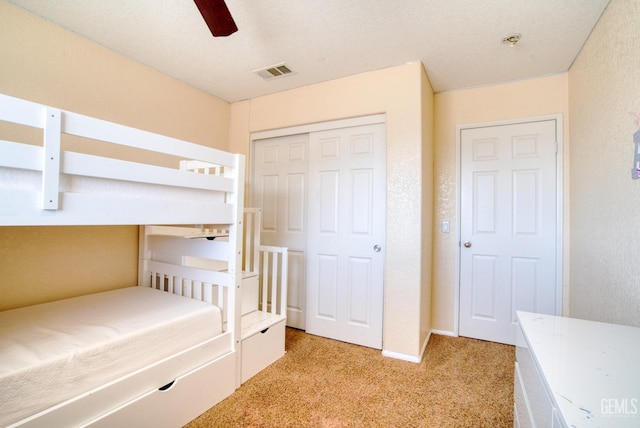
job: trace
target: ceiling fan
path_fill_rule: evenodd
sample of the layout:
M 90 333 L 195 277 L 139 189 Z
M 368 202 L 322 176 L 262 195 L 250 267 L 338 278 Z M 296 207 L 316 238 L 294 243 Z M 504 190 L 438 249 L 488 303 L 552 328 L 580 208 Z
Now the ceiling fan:
M 227 7 L 224 0 L 194 0 L 195 3 L 214 37 L 229 36 L 238 30 L 238 29 Z

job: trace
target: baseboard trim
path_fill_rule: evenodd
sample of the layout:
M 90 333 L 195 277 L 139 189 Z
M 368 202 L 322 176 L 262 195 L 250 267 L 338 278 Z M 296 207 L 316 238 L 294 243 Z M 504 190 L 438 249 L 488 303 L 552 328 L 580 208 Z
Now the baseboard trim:
M 430 331 L 427 335 L 422 345 L 421 350 L 418 356 L 406 354 L 401 353 L 392 351 L 384 350 L 382 351 L 382 355 L 386 357 L 397 359 L 410 362 L 416 363 L 420 363 L 421 361 L 432 333 L 434 331 Z
M 438 330 L 432 330 L 431 333 L 441 335 L 453 337 L 457 337 L 459 336 L 452 331 Z
M 420 363 L 421 361 L 421 356 L 417 356 L 400 353 L 392 351 L 383 350 L 382 353 L 383 356 L 386 357 L 397 359 L 410 362 L 416 363 Z

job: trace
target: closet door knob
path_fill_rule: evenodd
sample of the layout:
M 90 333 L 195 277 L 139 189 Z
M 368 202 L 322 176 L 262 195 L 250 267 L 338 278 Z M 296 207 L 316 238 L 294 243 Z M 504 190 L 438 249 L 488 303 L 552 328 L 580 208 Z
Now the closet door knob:
M 469 241 L 465 241 L 463 245 L 465 246 L 463 247 L 470 248 L 472 245 L 473 244 Z
M 376 244 L 373 248 L 375 252 L 380 252 L 382 248 L 381 247 L 381 246 Z

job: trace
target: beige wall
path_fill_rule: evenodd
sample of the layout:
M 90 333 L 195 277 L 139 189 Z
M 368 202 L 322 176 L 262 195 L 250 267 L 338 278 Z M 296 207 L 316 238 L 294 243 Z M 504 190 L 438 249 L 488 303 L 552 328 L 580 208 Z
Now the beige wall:
M 423 150 L 430 151 L 431 130 L 423 124 L 424 110 L 429 108 L 431 89 L 421 64 L 417 63 L 341 79 L 257 98 L 232 105 L 231 127 L 230 134 L 233 138 L 230 145 L 240 152 L 248 153 L 250 141 L 244 127 L 248 123 L 249 133 L 380 113 L 386 113 L 387 137 L 387 232 L 385 275 L 384 350 L 417 357 L 427 333 L 421 324 L 430 317 L 424 315 L 428 301 L 430 277 L 429 265 L 421 262 L 431 259 L 431 244 L 421 240 L 429 234 L 421 229 L 429 228 L 431 223 L 430 201 L 422 200 L 430 195 L 430 190 L 423 189 L 423 174 L 431 174 L 431 164 L 424 166 L 422 161 L 430 159 L 430 154 L 423 154 Z
M 640 113 L 640 2 L 636 0 L 612 0 L 569 73 L 569 98 L 571 117 L 571 294 L 570 305 L 571 315 L 575 317 L 636 326 L 640 326 L 640 180 L 632 180 L 630 171 L 633 163 L 633 134 L 639 127 L 629 112 Z
M 245 196 L 245 206 L 249 206 L 249 200 L 250 196 L 249 187 L 249 177 L 251 172 L 250 143 L 250 126 L 249 122 L 251 102 L 247 101 L 238 102 L 231 104 L 230 109 L 229 136 L 229 146 L 228 150 L 234 153 L 239 153 L 245 155 Z
M 456 246 L 456 231 L 458 220 L 456 209 L 457 186 L 456 143 L 456 126 L 469 124 L 507 120 L 554 114 L 561 114 L 564 119 L 564 160 L 565 167 L 564 194 L 568 196 L 568 162 L 569 144 L 567 119 L 568 115 L 568 74 L 554 76 L 474 89 L 441 93 L 435 95 L 434 181 L 434 209 L 432 323 L 432 328 L 441 332 L 453 332 L 454 327 Z M 442 220 L 449 220 L 451 228 L 450 233 L 441 233 L 440 228 Z M 564 285 L 566 290 L 569 278 L 566 267 L 564 273 Z M 565 220 L 565 237 L 568 232 L 568 224 Z M 568 198 L 565 197 L 565 210 L 568 206 Z M 569 256 L 565 250 L 565 260 Z
M 22 98 L 222 149 L 227 149 L 229 110 L 227 103 L 167 77 L 0 0 L 0 93 Z M 137 284 L 137 226 L 125 227 L 74 227 L 26 228 L 0 227 L 0 310 L 80 294 Z

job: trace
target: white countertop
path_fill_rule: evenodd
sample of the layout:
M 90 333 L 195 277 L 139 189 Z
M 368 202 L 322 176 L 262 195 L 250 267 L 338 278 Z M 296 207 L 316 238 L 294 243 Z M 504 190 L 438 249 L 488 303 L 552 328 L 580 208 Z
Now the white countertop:
M 562 413 L 568 427 L 640 427 L 640 328 L 631 327 L 546 315 L 518 312 L 518 317 L 527 343 L 540 370 L 544 374 L 547 386 Z

